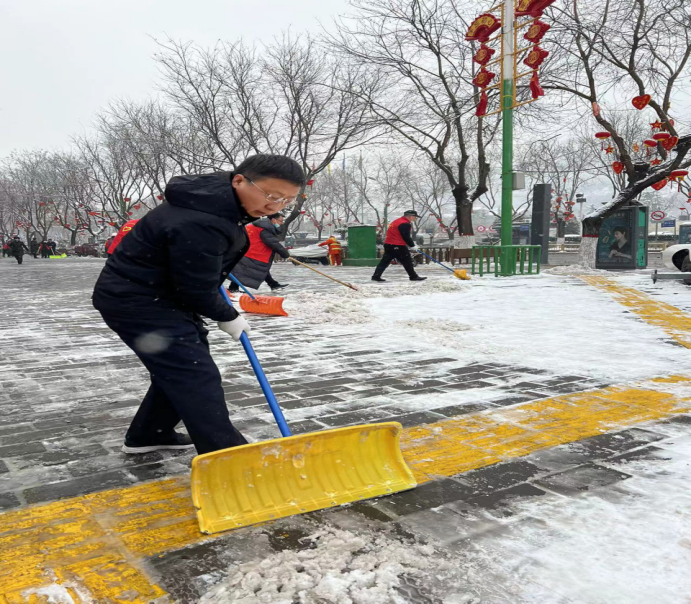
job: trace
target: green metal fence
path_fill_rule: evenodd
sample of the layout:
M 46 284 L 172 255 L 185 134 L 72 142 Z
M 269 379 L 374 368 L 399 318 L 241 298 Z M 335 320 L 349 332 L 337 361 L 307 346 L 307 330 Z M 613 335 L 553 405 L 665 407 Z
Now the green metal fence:
M 541 245 L 516 245 L 504 246 L 508 260 L 508 266 L 501 267 L 502 251 L 502 246 L 487 245 L 489 246 L 476 246 L 472 247 L 471 273 L 475 275 L 484 276 L 485 272 L 489 274 L 493 272 L 496 277 L 500 274 L 509 276 L 521 274 L 539 274 L 541 263 Z

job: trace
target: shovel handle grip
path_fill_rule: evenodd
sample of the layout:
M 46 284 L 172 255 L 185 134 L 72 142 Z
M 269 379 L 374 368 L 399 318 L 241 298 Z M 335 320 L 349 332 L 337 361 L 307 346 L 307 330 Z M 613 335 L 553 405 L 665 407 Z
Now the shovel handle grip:
M 447 266 L 428 255 L 421 251 L 420 252 L 421 254 L 451 272 L 455 272 L 452 268 L 448 267 Z
M 245 351 L 269 406 L 273 414 L 282 436 L 285 437 L 292 435 L 284 416 L 265 374 L 261 366 L 247 334 L 243 332 L 240 337 L 240 341 Z M 220 291 L 223 296 L 230 306 L 234 306 L 225 288 L 221 286 Z
M 288 259 L 294 263 L 309 269 L 333 281 L 350 288 L 354 290 L 354 291 L 358 291 L 358 289 L 352 285 L 334 278 L 310 266 L 295 259 L 296 258 L 289 257 Z
M 229 273 L 228 277 L 235 283 L 253 300 L 255 300 L 255 298 L 239 280 L 233 275 Z

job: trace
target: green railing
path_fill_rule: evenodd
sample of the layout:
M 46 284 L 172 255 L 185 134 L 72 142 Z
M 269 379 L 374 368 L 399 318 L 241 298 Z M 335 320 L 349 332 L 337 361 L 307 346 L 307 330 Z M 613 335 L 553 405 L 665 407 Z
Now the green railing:
M 484 276 L 485 272 L 489 274 L 493 272 L 495 276 L 499 276 L 500 272 L 505 275 L 530 274 L 539 274 L 541 263 L 541 245 L 517 245 L 505 246 L 508 257 L 508 265 L 504 271 L 501 270 L 502 246 L 487 245 L 489 246 L 473 246 L 472 251 L 472 262 L 471 273 Z M 476 273 L 476 260 L 478 269 Z

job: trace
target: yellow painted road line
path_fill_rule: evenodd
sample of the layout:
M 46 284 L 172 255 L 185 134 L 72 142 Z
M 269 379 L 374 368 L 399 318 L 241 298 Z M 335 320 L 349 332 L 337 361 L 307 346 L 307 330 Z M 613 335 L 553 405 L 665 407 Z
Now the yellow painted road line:
M 636 289 L 619 285 L 616 281 L 608 277 L 590 276 L 580 276 L 585 282 L 612 295 L 618 303 L 630 309 L 643 320 L 662 329 L 677 342 L 687 348 L 691 348 L 691 317 L 675 306 L 655 300 L 646 294 Z
M 87 593 L 95 601 L 146 604 L 165 592 L 148 577 L 145 558 L 213 538 L 200 534 L 190 496 L 188 475 L 96 493 L 0 514 L 0 604 L 14 604 L 20 602 L 48 602 L 35 590 L 55 582 L 69 588 L 75 602 L 80 602 L 78 593 Z M 691 411 L 691 377 L 670 377 L 651 380 L 633 387 L 612 387 L 536 401 L 507 408 L 458 417 L 403 431 L 402 446 L 406 460 L 420 483 L 442 476 L 451 476 L 558 445 Z

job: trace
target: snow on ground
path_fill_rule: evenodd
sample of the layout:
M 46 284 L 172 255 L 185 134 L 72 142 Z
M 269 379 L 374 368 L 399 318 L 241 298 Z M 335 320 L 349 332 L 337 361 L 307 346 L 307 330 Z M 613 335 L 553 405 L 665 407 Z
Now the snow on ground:
M 230 568 L 227 577 L 200 600 L 200 604 L 292 604 L 296 602 L 303 604 L 403 604 L 407 601 L 396 590 L 403 576 L 413 579 L 440 575 L 451 568 L 450 562 L 436 554 L 433 546 L 409 543 L 367 530 L 355 532 L 327 527 L 302 540 L 307 548 L 300 551 L 287 550 Z
M 609 275 L 610 273 L 605 270 L 596 269 L 582 265 L 574 264 L 570 265 L 565 265 L 544 269 L 541 273 L 556 275 Z
M 483 602 L 535 603 L 573 602 L 588 604 L 688 604 L 691 587 L 691 494 L 688 485 L 691 468 L 691 441 L 686 436 L 661 452 L 658 460 L 642 460 L 614 466 L 617 470 L 635 475 L 613 491 L 609 490 L 600 495 L 595 491 L 575 499 L 565 500 L 561 497 L 548 499 L 534 498 L 515 511 L 528 520 L 506 525 L 504 530 L 475 541 L 471 550 L 461 551 L 458 561 L 459 572 L 470 590 L 484 595 Z
M 621 382 L 676 372 L 691 371 L 691 351 L 670 347 L 666 334 L 658 328 L 641 321 L 605 294 L 576 279 L 552 275 L 539 277 L 504 280 L 494 278 L 476 279 L 455 293 L 431 293 L 416 297 L 404 296 L 393 299 L 367 299 L 363 301 L 376 321 L 377 342 L 387 342 L 393 347 L 435 348 L 440 354 L 449 354 L 468 362 L 482 361 L 520 364 L 552 371 L 564 372 Z M 450 327 L 446 333 L 424 321 L 442 321 Z M 604 341 L 603 334 L 610 334 Z

